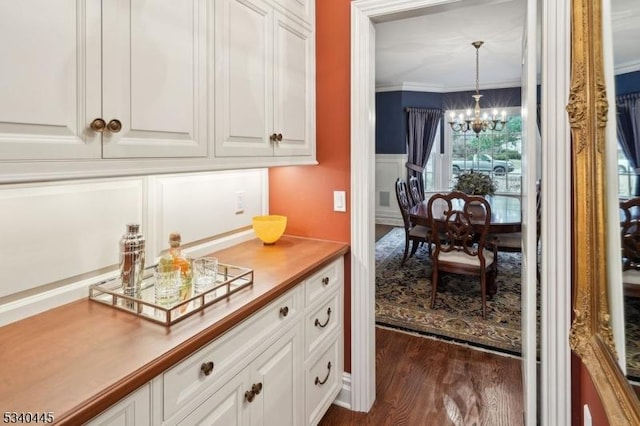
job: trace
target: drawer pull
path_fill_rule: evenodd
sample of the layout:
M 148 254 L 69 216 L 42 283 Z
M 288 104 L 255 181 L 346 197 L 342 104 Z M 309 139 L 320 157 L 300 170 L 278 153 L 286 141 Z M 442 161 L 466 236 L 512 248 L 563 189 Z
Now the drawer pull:
M 253 384 L 251 390 L 245 392 L 245 399 L 250 403 L 254 400 L 256 395 L 260 394 L 263 386 L 261 382 L 260 382 L 256 384 Z
M 280 309 L 280 314 L 282 317 L 286 317 L 287 316 L 289 312 L 289 308 L 286 306 L 281 308 Z
M 325 277 L 323 278 L 322 279 L 322 284 L 326 286 L 327 285 L 329 284 L 329 277 Z
M 323 379 L 325 380 L 320 380 L 319 377 L 316 376 L 315 381 L 315 385 L 324 385 L 327 381 L 329 377 L 332 365 L 331 362 L 328 362 L 327 368 L 328 370 L 325 378 Z
M 327 326 L 329 322 L 331 314 L 331 309 L 330 306 L 327 310 L 327 318 L 323 325 L 319 320 L 317 317 L 315 320 L 314 325 L 317 327 L 323 328 Z
M 205 376 L 209 376 L 213 370 L 214 366 L 214 363 L 211 361 L 204 363 L 201 366 L 201 370 L 204 374 Z

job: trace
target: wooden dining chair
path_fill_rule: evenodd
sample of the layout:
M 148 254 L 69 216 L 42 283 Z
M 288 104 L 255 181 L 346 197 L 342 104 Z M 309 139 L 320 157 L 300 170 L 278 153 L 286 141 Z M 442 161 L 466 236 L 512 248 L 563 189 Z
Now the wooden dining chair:
M 418 178 L 415 176 L 411 176 L 408 182 L 408 186 L 413 205 L 415 205 L 423 202 L 425 198 L 424 193 L 421 189 Z
M 621 218 L 621 239 L 622 261 L 622 272 L 624 295 L 635 297 L 640 297 L 640 198 L 633 198 L 628 200 L 620 202 Z
M 489 202 L 482 196 L 471 196 L 461 192 L 455 191 L 447 194 L 435 194 L 429 199 L 428 204 L 434 247 L 432 253 L 432 275 L 431 308 L 434 309 L 437 290 L 442 273 L 451 273 L 478 276 L 480 280 L 480 290 L 482 301 L 482 318 L 486 319 L 486 303 L 487 295 L 493 295 L 496 291 L 495 279 L 497 274 L 497 247 L 493 240 L 489 239 L 489 229 L 491 218 L 491 208 Z
M 405 235 L 405 245 L 403 258 L 400 265 L 403 266 L 408 256 L 409 251 L 409 247 L 411 244 L 411 251 L 409 257 L 413 256 L 421 243 L 427 243 L 429 251 L 431 250 L 430 243 L 430 231 L 427 226 L 419 225 L 414 225 L 410 220 L 409 216 L 412 205 L 408 191 L 408 187 L 406 181 L 401 178 L 398 178 L 395 185 L 397 201 L 400 209 L 404 225 Z

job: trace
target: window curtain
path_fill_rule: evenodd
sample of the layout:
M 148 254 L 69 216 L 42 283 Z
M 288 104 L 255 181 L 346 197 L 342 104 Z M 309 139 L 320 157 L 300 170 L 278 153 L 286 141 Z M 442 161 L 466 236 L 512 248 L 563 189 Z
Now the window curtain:
M 633 195 L 640 195 L 640 177 L 639 173 L 640 159 L 640 93 L 622 95 L 616 97 L 617 119 L 617 137 L 624 153 L 634 169 L 636 176 Z
M 441 109 L 406 108 L 407 113 L 407 135 L 406 135 L 408 159 L 406 164 L 407 170 L 407 182 L 411 176 L 417 176 L 420 187 L 420 191 L 424 192 L 424 178 L 423 173 L 433 146 L 438 126 L 443 114 Z

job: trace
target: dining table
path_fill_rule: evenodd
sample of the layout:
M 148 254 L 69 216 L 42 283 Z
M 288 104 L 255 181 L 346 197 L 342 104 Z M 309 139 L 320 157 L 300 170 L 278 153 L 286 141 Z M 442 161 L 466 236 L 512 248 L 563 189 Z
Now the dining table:
M 489 203 L 491 210 L 491 219 L 489 229 L 490 234 L 521 232 L 522 222 L 522 210 L 520 198 L 516 196 L 504 195 L 488 195 L 484 197 Z M 411 222 L 417 225 L 430 226 L 429 220 L 428 207 L 429 197 L 423 201 L 415 205 L 410 209 L 409 216 Z

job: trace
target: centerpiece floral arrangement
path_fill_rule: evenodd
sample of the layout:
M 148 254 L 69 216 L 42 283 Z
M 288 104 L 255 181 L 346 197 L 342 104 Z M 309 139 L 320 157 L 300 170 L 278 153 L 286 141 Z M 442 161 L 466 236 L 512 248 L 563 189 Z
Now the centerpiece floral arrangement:
M 496 186 L 491 177 L 487 174 L 472 170 L 458 174 L 453 190 L 463 192 L 469 195 L 493 195 L 496 190 Z

